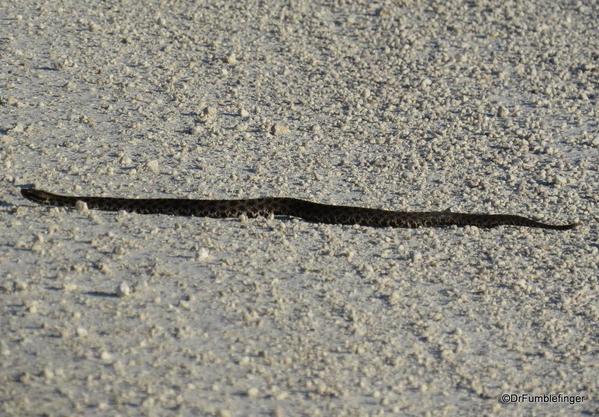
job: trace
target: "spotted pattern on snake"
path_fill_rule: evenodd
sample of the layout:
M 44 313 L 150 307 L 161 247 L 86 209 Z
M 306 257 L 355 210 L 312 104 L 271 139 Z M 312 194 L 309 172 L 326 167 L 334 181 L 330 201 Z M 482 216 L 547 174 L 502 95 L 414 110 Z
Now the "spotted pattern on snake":
M 250 218 L 273 216 L 297 217 L 309 222 L 331 224 L 405 228 L 463 226 L 474 226 L 482 228 L 490 228 L 505 225 L 560 230 L 573 229 L 578 224 L 567 224 L 561 225 L 547 224 L 517 215 L 499 214 L 476 214 L 445 211 L 415 212 L 395 211 L 358 207 L 322 204 L 300 199 L 270 197 L 249 199 L 223 200 L 182 199 L 178 198 L 141 199 L 83 196 L 68 196 L 56 194 L 41 190 L 24 188 L 20 190 L 24 197 L 39 204 L 54 206 L 75 207 L 78 201 L 84 202 L 89 209 L 109 211 L 124 211 L 145 214 L 161 214 L 218 218 L 230 218 L 245 215 Z

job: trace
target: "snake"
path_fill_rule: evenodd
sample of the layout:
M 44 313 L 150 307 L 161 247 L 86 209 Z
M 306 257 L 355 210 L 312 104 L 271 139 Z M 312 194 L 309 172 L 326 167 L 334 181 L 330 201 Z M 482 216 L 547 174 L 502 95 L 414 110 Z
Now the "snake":
M 43 205 L 67 207 L 77 207 L 78 202 L 86 203 L 88 209 L 108 211 L 123 211 L 144 214 L 163 214 L 181 216 L 192 216 L 216 218 L 238 218 L 244 214 L 247 218 L 278 216 L 301 218 L 306 222 L 339 225 L 359 225 L 371 227 L 415 228 L 424 227 L 475 226 L 481 228 L 491 228 L 504 225 L 559 230 L 570 230 L 578 224 L 548 224 L 518 215 L 502 214 L 484 214 L 452 212 L 448 210 L 442 211 L 393 211 L 380 209 L 317 203 L 302 199 L 282 197 L 272 197 L 241 199 L 207 199 L 155 198 L 147 199 L 86 196 L 70 196 L 51 193 L 43 190 L 31 188 L 21 188 L 22 197 Z

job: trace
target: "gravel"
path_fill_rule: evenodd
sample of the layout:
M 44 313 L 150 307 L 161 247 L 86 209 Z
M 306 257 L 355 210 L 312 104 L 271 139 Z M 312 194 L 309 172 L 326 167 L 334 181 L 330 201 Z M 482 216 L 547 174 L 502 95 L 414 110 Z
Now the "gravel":
M 595 1 L 294 2 L 108 2 L 82 1 L 42 2 L 26 0 L 0 3 L 0 414 L 8 416 L 40 415 L 319 416 L 407 415 L 582 416 L 598 415 L 598 162 L 599 7 Z M 220 198 L 288 196 L 329 203 L 412 210 L 445 210 L 519 214 L 553 223 L 580 222 L 580 227 L 566 232 L 513 228 L 378 229 L 305 223 L 297 220 L 181 218 L 39 207 L 21 197 L 18 188 L 31 185 L 59 193 L 114 196 Z M 545 404 L 521 398 L 517 404 L 501 404 L 503 394 L 551 395 Z

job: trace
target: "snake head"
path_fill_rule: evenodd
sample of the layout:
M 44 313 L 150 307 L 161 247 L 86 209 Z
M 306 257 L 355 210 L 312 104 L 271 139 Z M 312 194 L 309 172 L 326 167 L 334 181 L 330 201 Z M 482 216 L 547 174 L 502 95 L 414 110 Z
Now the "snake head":
M 45 205 L 51 204 L 53 194 L 40 190 L 34 189 L 22 188 L 21 191 L 22 196 L 30 200 L 40 204 L 47 204 Z

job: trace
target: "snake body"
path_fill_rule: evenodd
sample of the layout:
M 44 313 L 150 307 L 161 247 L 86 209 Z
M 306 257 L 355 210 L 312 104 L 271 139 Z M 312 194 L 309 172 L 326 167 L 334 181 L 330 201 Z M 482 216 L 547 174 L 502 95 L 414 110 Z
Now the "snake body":
M 504 225 L 520 226 L 559 230 L 569 230 L 577 224 L 554 225 L 542 223 L 522 216 L 502 214 L 474 214 L 445 211 L 418 212 L 393 211 L 378 209 L 322 204 L 295 198 L 277 198 L 269 197 L 263 198 L 228 200 L 206 200 L 173 198 L 143 199 L 60 195 L 41 190 L 24 188 L 20 191 L 25 198 L 40 204 L 54 206 L 75 207 L 78 201 L 86 203 L 89 209 L 109 211 L 123 211 L 145 214 L 165 214 L 181 216 L 193 216 L 219 218 L 239 217 L 243 214 L 250 218 L 261 216 L 282 216 L 297 217 L 309 222 L 330 224 L 359 225 L 374 227 L 398 227 L 407 228 L 426 227 L 473 226 L 488 228 Z

